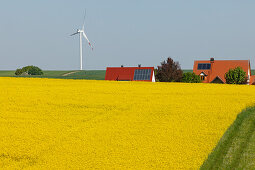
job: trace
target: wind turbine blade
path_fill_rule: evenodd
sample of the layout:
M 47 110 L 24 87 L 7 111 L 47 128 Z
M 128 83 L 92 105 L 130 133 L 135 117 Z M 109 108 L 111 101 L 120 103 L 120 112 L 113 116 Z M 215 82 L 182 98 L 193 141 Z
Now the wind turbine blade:
M 78 34 L 80 32 L 77 32 L 70 35 L 71 36 Z
M 85 8 L 85 13 L 83 22 L 82 29 L 83 31 L 84 29 L 86 16 L 86 10 Z
M 86 32 L 82 32 L 85 39 L 89 42 L 89 41 L 85 33 Z
M 93 50 L 94 47 L 92 45 L 86 35 L 84 31 L 82 32 L 84 37 L 87 41 L 92 50 Z

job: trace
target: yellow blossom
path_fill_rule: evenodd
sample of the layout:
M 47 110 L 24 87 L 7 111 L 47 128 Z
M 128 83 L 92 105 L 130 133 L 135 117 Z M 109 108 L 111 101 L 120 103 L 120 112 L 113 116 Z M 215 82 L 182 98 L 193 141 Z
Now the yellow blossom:
M 52 79 L 28 78 L 0 78 L 0 169 L 96 169 L 198 169 L 226 130 L 235 119 L 238 113 L 245 108 L 255 103 L 255 86 L 238 85 L 197 84 L 171 83 L 125 82 Z

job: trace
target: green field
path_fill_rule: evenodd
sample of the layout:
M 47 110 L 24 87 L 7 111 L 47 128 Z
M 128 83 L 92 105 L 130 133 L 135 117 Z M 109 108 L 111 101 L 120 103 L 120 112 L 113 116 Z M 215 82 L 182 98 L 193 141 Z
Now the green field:
M 204 163 L 201 168 L 206 170 L 209 169 L 255 169 L 255 107 L 249 108 L 238 115 L 237 119 L 235 121 L 229 128 L 225 133 L 213 151 L 208 157 L 208 158 Z
M 84 71 L 76 70 L 57 71 L 55 70 L 46 70 L 48 71 L 43 71 L 44 73 L 44 75 L 38 76 L 17 76 L 13 73 L 15 73 L 15 71 L 0 71 L 0 77 L 34 77 L 45 78 L 49 78 L 74 79 L 87 79 L 100 80 L 104 80 L 105 78 L 105 70 L 82 70 Z
M 0 71 L 0 77 L 8 77 L 16 75 L 15 74 L 14 75 L 15 71 Z
M 189 72 L 193 72 L 193 70 L 183 70 L 183 73 Z

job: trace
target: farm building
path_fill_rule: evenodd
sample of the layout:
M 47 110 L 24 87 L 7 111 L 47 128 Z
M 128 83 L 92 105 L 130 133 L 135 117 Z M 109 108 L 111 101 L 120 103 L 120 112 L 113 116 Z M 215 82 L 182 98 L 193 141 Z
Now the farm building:
M 140 67 L 142 66 L 134 67 L 126 67 L 120 66 L 122 67 L 107 67 L 106 71 L 105 80 L 124 81 L 144 81 L 155 82 L 155 80 L 154 67 Z
M 254 82 L 255 76 L 252 76 L 251 73 L 250 61 L 248 60 L 214 60 L 214 58 L 210 58 L 212 59 L 208 60 L 194 61 L 194 63 L 193 72 L 198 75 L 200 75 L 200 77 L 203 83 L 226 83 L 225 76 L 224 78 L 225 73 L 229 71 L 229 69 L 233 69 L 237 67 L 241 67 L 246 73 L 246 75 L 248 79 L 248 84 L 252 84 Z

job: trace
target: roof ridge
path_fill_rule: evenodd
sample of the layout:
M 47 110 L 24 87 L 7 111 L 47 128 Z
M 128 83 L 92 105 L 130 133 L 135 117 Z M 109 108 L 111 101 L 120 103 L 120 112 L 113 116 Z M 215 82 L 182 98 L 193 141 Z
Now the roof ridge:
M 249 59 L 247 60 L 230 60 L 224 59 L 226 60 L 213 60 L 216 61 L 251 61 Z M 193 60 L 196 61 L 211 61 L 209 60 Z

